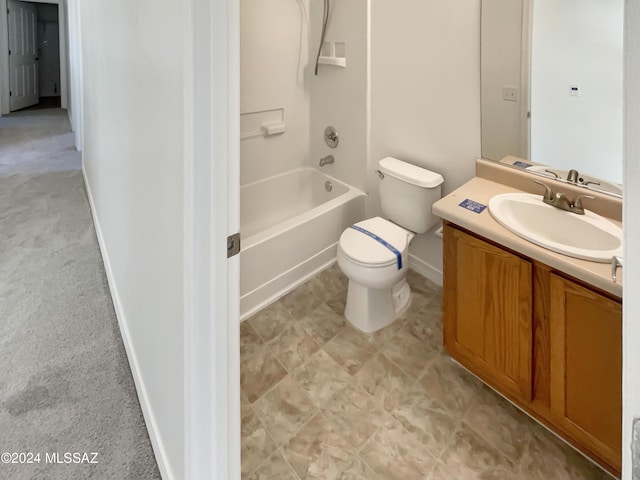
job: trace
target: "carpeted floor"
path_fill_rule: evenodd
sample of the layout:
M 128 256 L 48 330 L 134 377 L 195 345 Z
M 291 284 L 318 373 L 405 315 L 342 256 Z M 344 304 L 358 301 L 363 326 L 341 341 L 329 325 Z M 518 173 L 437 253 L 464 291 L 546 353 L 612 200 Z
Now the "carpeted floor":
M 73 149 L 73 138 L 65 112 L 55 109 L 24 112 L 0 118 L 0 479 L 160 479 L 119 331 L 94 230 L 80 168 L 80 154 Z M 31 464 L 5 463 L 4 452 L 34 454 Z M 90 455 L 70 457 L 71 463 L 65 463 L 67 452 Z M 98 463 L 73 463 L 74 459 Z M 18 462 L 30 459 L 16 457 Z
M 66 111 L 61 109 L 49 109 L 45 110 L 27 110 L 0 117 L 0 175 L 7 175 L 19 173 L 31 174 L 64 171 L 79 171 L 81 167 L 81 154 L 76 151 L 74 134 L 71 130 Z

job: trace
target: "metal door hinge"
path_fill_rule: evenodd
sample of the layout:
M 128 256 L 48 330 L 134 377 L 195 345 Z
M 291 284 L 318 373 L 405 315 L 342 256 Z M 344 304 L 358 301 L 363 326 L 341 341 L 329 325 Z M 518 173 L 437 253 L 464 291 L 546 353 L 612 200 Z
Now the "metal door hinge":
M 240 237 L 240 233 L 236 233 L 227 237 L 227 259 L 236 255 L 240 252 L 240 243 L 241 245 Z

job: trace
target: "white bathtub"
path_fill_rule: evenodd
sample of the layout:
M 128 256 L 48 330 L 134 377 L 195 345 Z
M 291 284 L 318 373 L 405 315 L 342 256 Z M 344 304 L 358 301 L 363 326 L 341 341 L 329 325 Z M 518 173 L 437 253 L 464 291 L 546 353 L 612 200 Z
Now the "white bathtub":
M 241 216 L 240 291 L 241 320 L 243 320 L 305 281 L 319 271 L 336 262 L 337 244 L 342 231 L 350 225 L 364 218 L 365 198 L 364 193 L 310 167 L 305 167 L 242 186 L 240 190 Z M 332 182 L 332 189 L 329 193 L 325 188 L 326 181 Z

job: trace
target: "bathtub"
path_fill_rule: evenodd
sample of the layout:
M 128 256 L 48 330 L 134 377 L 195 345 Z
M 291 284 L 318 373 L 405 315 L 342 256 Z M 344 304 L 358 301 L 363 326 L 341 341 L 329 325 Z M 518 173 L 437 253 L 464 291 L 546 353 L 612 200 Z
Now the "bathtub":
M 303 167 L 240 187 L 240 213 L 242 248 L 240 255 L 240 307 L 242 321 L 336 261 L 338 240 L 343 230 L 352 224 L 364 218 L 365 200 L 366 194 L 310 167 Z M 332 188 L 329 192 L 325 187 L 325 182 L 330 182 Z

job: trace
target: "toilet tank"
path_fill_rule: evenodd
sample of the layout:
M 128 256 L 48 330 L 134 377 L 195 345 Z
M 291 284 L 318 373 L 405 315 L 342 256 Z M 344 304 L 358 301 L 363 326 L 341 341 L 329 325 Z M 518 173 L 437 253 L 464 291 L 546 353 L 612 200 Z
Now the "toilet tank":
M 441 175 L 425 169 L 391 157 L 387 157 L 379 161 L 379 168 L 383 175 L 379 182 L 379 187 L 382 211 L 384 217 L 405 228 L 418 234 L 426 232 L 438 222 L 439 218 L 432 214 L 432 204 L 441 198 L 441 186 L 444 180 Z

